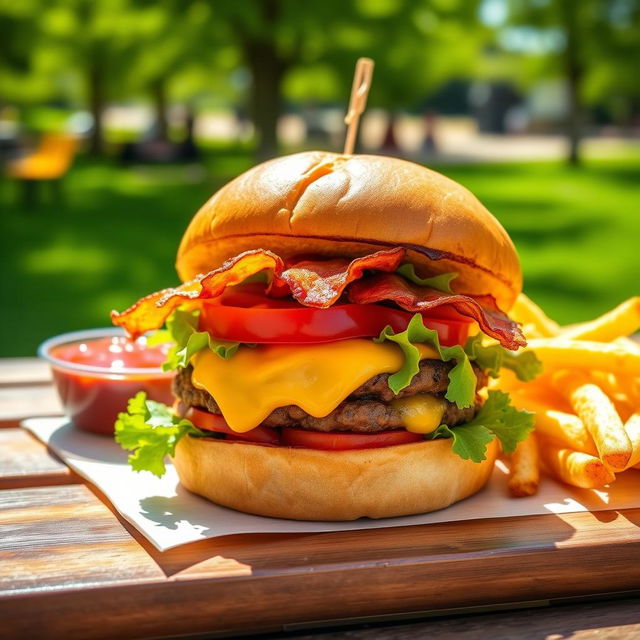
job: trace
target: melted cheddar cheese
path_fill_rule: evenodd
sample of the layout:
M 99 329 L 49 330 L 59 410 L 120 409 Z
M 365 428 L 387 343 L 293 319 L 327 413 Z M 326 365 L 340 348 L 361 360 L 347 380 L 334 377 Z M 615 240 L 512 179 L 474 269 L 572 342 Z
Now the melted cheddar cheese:
M 192 382 L 194 386 L 206 390 L 216 401 L 227 423 L 235 432 L 245 432 L 257 426 L 276 408 L 295 404 L 313 417 L 325 417 L 352 392 L 372 377 L 380 373 L 391 373 L 400 370 L 404 360 L 401 349 L 391 342 L 378 344 L 366 339 L 351 339 L 331 343 L 312 345 L 263 345 L 253 348 L 243 346 L 227 361 L 207 349 L 197 352 L 190 361 L 193 366 Z M 437 352 L 425 345 L 417 345 L 422 358 L 438 358 Z
M 445 409 L 445 404 L 443 399 L 430 394 L 417 394 L 417 395 L 396 399 L 390 403 L 400 413 L 404 427 L 409 431 L 421 434 L 426 434 L 430 433 L 440 426 Z

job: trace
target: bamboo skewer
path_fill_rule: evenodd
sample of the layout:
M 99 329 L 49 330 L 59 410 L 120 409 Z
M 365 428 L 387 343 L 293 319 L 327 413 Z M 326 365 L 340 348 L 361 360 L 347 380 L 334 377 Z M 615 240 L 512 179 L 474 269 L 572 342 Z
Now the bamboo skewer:
M 349 155 L 353 154 L 357 135 L 360 117 L 366 106 L 367 98 L 371 83 L 374 66 L 374 62 L 369 58 L 359 58 L 356 64 L 348 112 L 344 120 L 345 124 L 348 126 L 347 131 L 344 148 L 344 154 Z

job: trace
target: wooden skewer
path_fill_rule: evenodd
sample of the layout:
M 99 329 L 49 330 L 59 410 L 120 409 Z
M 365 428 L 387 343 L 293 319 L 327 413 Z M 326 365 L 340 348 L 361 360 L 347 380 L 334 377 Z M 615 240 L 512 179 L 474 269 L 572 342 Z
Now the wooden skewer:
M 349 155 L 353 154 L 359 123 L 360 117 L 366 106 L 367 98 L 371 83 L 374 66 L 374 61 L 369 58 L 360 58 L 357 62 L 355 70 L 348 112 L 344 120 L 348 127 L 344 147 L 344 154 Z

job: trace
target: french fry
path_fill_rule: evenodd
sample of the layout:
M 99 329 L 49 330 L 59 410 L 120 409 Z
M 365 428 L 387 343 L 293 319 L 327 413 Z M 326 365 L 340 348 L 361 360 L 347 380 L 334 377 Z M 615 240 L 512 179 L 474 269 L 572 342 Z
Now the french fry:
M 606 394 L 595 384 L 588 382 L 587 377 L 579 372 L 566 371 L 557 375 L 556 380 L 558 386 L 570 401 L 576 413 L 592 436 L 602 462 L 614 471 L 621 471 L 626 468 L 632 453 L 632 445 L 621 420 L 613 404 Z
M 536 413 L 535 431 L 541 461 L 546 470 L 564 481 L 579 487 L 593 488 L 605 485 L 615 479 L 615 473 L 629 468 L 640 469 L 640 342 L 628 337 L 640 329 L 640 296 L 629 299 L 607 313 L 591 321 L 562 327 L 552 320 L 526 296 L 520 295 L 511 311 L 514 319 L 521 323 L 528 342 L 527 349 L 534 351 L 544 368 L 544 373 L 533 382 L 523 383 L 508 371 L 490 383 L 490 387 L 508 391 L 516 407 Z M 517 478 L 518 467 L 514 465 L 512 475 Z M 525 453 L 530 445 L 522 444 Z
M 524 325 L 525 335 L 532 337 L 552 337 L 559 333 L 560 327 L 557 323 L 549 318 L 544 311 L 524 294 L 520 293 L 510 313 L 514 319 Z
M 628 337 L 618 337 L 613 342 L 621 346 L 626 349 L 636 353 L 640 353 L 640 343 Z
M 508 392 L 516 402 L 519 397 L 520 409 L 529 409 L 527 402 L 531 401 L 536 408 L 532 411 L 542 406 L 560 411 L 571 412 L 572 408 L 567 399 L 554 388 L 554 379 L 552 375 L 542 375 L 536 378 L 534 382 L 525 383 L 517 379 L 513 372 L 506 370 L 502 370 L 498 379 L 490 379 L 489 384 L 489 389 L 498 389 Z
M 629 335 L 640 329 L 640 297 L 632 297 L 605 314 L 591 321 L 569 327 L 561 332 L 562 338 L 569 339 L 591 341 L 609 342 L 620 337 Z
M 633 378 L 616 377 L 614 374 L 602 372 L 591 372 L 590 377 L 594 383 L 601 388 L 612 401 L 623 422 L 627 420 L 634 412 L 637 404 L 634 398 L 635 394 L 632 389 Z
M 639 466 L 640 460 L 640 413 L 635 413 L 627 420 L 624 426 L 626 432 L 632 444 L 632 454 L 626 468 Z
M 617 375 L 635 377 L 640 376 L 640 353 L 633 352 L 616 343 L 604 343 L 564 339 L 531 339 L 526 348 L 534 351 L 545 367 L 545 371 L 574 368 L 579 369 L 604 371 L 613 373 Z
M 554 438 L 558 443 L 567 448 L 576 450 L 590 455 L 597 456 L 598 452 L 591 435 L 586 428 L 581 420 L 575 415 L 549 409 L 544 409 L 540 410 L 534 409 L 536 413 L 535 427 L 538 432 Z
M 603 463 L 600 459 L 585 453 L 572 450 L 559 446 L 551 439 L 539 437 L 541 459 L 546 469 L 559 480 L 571 485 L 582 488 L 599 488 L 615 480 L 615 476 Z
M 534 495 L 538 489 L 540 476 L 538 447 L 535 434 L 531 434 L 527 439 L 519 443 L 510 458 L 511 462 L 510 476 L 508 482 L 508 487 L 511 494 L 515 497 L 522 497 Z
M 616 379 L 616 385 L 620 395 L 624 395 L 628 403 L 635 409 L 640 408 L 640 391 L 638 385 L 639 379 L 627 377 L 617 376 Z
M 567 399 L 551 386 L 543 383 L 539 384 L 537 379 L 534 383 L 520 383 L 520 386 L 511 388 L 510 391 L 514 398 L 514 402 L 519 403 L 518 408 L 527 409 L 527 403 L 531 403 L 531 410 L 539 410 L 540 408 L 557 410 L 569 413 L 573 412 L 572 408 Z

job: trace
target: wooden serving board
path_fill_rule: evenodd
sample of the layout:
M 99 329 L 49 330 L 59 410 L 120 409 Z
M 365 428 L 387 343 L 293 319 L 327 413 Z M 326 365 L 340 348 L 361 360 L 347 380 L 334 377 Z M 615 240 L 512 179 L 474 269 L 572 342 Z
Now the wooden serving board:
M 577 596 L 605 595 L 640 590 L 640 509 L 493 519 L 338 533 L 241 535 L 202 541 L 160 553 L 114 513 L 98 491 L 86 485 L 49 454 L 45 447 L 19 428 L 0 429 L 0 636 L 14 638 L 136 638 L 196 634 L 224 635 L 294 629 L 392 616 L 420 616 L 477 607 L 534 606 Z

